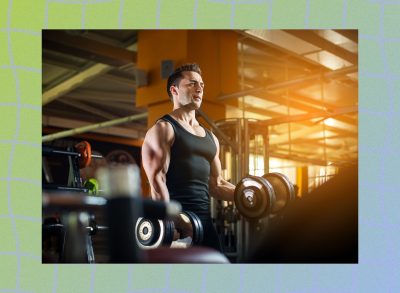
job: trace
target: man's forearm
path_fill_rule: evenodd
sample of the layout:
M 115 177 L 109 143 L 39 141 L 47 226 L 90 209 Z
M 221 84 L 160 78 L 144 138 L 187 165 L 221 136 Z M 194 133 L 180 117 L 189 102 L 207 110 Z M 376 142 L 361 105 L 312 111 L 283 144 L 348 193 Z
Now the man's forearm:
M 221 181 L 217 183 L 219 184 L 214 184 L 210 185 L 210 191 L 212 196 L 217 199 L 228 201 L 233 201 L 234 199 L 234 195 L 235 185 L 232 184 L 225 180 L 219 180 Z
M 151 189 L 151 193 L 152 199 L 156 200 L 169 201 L 169 194 L 168 189 L 165 182 L 162 178 L 154 178 L 154 179 L 151 183 L 150 181 Z

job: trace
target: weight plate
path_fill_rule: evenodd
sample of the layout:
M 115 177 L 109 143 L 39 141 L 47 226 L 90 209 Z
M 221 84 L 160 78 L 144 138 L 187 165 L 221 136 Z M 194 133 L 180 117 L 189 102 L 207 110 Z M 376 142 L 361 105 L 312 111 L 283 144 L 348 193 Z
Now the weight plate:
M 183 212 L 187 215 L 192 225 L 193 229 L 193 245 L 200 245 L 203 241 L 204 235 L 204 231 L 203 226 L 199 217 L 194 212 L 188 211 Z
M 165 220 L 163 221 L 165 228 L 165 235 L 163 238 L 162 244 L 168 246 L 170 246 L 173 240 L 174 235 L 174 231 L 175 227 L 174 222 L 171 220 Z
M 201 220 L 197 215 L 198 214 L 192 213 L 194 214 L 194 218 L 198 223 L 198 227 L 197 225 L 198 231 L 198 237 L 194 243 L 194 244 L 199 245 L 201 245 L 203 241 L 204 237 L 204 229 Z
M 284 210 L 288 205 L 295 197 L 294 187 L 287 176 L 281 173 L 273 172 L 275 173 L 269 173 L 262 175 L 272 186 L 274 190 L 276 198 L 272 209 L 272 213 L 278 213 Z
M 135 227 L 135 234 L 136 242 L 139 247 L 143 249 L 150 249 L 159 247 L 162 243 L 165 233 L 165 229 L 163 221 L 155 219 L 151 219 L 140 217 L 137 221 Z
M 92 153 L 91 152 L 91 147 L 90 143 L 86 141 L 82 141 L 75 145 L 75 147 L 76 151 L 80 154 L 78 159 L 79 167 L 81 169 L 86 167 L 90 165 Z
M 265 179 L 261 177 L 249 176 L 242 179 L 237 185 L 235 189 L 234 196 L 235 205 L 241 214 L 245 217 L 251 219 L 256 219 L 262 217 L 267 214 L 271 211 L 272 205 L 275 199 L 274 191 L 270 183 Z

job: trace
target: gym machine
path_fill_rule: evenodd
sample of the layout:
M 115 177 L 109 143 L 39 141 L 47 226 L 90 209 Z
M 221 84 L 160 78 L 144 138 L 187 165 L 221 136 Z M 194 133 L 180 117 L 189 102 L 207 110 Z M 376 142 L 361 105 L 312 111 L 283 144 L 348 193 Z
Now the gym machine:
M 221 236 L 225 254 L 231 261 L 240 262 L 245 262 L 253 250 L 257 247 L 260 234 L 267 233 L 268 227 L 279 218 L 284 210 L 294 198 L 294 192 L 293 185 L 285 175 L 276 173 L 269 174 L 268 133 L 268 128 L 261 125 L 255 119 L 236 118 L 217 121 L 214 125 L 211 121 L 213 129 L 217 129 L 227 137 L 220 139 L 220 159 L 225 179 L 236 185 L 235 196 L 235 204 L 227 203 L 212 199 L 212 214 L 217 230 Z M 250 162 L 253 168 L 249 170 Z

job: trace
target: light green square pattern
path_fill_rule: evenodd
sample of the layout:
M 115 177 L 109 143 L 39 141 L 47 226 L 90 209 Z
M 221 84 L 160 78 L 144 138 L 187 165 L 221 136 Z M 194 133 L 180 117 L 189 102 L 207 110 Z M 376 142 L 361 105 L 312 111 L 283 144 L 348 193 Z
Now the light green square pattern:
M 35 31 L 40 32 L 43 26 L 43 17 L 45 10 L 46 1 L 38 1 L 22 0 L 17 1 L 12 1 L 12 9 L 10 14 L 11 20 L 11 27 L 15 29 Z
M 16 215 L 30 217 L 35 217 L 40 218 L 41 210 L 41 188 L 40 184 L 35 184 L 28 182 L 22 183 L 15 181 L 10 181 L 11 194 L 18 194 L 18 196 L 12 197 L 11 204 L 13 212 Z
M 3 252 L 15 252 L 16 250 L 16 240 L 13 232 L 14 230 L 11 219 L 7 217 L 1 217 L 0 220 L 0 231 L 2 231 L 2 235 L 0 243 L 0 251 Z
M 47 28 L 67 29 L 71 29 L 76 28 L 74 29 L 82 28 L 83 24 L 82 17 L 83 13 L 82 12 L 82 4 L 69 4 L 53 2 L 48 3 L 47 24 Z
M 41 66 L 41 58 L 33 58 L 30 56 L 41 56 L 41 40 L 40 35 L 35 35 L 27 34 L 16 32 L 11 32 L 11 45 L 14 65 L 26 67 L 38 70 L 40 70 Z
M 17 266 L 17 257 L 14 255 L 0 255 L 0 261 L 1 267 L 8 268 L 1 271 L 0 286 L 0 288 L 6 292 L 14 292 L 16 286 Z
M 268 28 L 268 12 L 271 6 L 267 3 L 256 4 L 249 5 L 241 4 L 237 5 L 235 9 L 235 20 L 234 26 L 238 28 L 246 27 L 251 28 Z
M 400 9 L 400 5 L 394 5 L 394 1 L 391 5 L 386 5 L 383 7 L 384 11 L 384 37 L 387 38 L 400 38 L 399 23 Z
M 9 212 L 8 203 L 7 184 L 7 181 L 3 180 L 1 180 L 0 183 L 0 216 L 8 216 Z
M 109 2 L 105 2 L 100 5 L 87 5 L 85 9 L 85 26 L 88 28 L 94 28 L 98 29 L 103 28 L 109 28 L 111 27 L 118 28 L 118 19 L 108 16 L 111 15 L 118 15 L 120 7 L 122 2 L 120 1 L 113 1 Z
M 40 102 L 41 94 L 41 72 L 28 71 L 20 69 L 22 70 L 18 70 L 18 75 L 20 87 L 21 102 L 22 104 L 35 105 L 40 109 L 40 105 L 38 105 L 38 99 Z M 31 127 L 35 127 L 32 124 Z
M 121 22 L 123 27 L 130 28 L 147 29 L 156 28 L 156 15 L 155 11 L 157 10 L 157 0 L 151 0 L 145 1 L 137 0 L 135 1 L 125 1 L 124 4 L 124 9 L 123 9 Z
M 13 69 L 7 68 L 5 69 L 0 69 L 0 82 L 2 85 L 6 85 L 8 86 L 4 86 L 0 96 L 1 98 L 0 102 L 5 103 L 16 103 L 17 101 L 16 83 L 14 77 L 12 70 Z M 7 122 L 8 121 L 12 121 L 12 117 L 8 116 Z M 5 112 L 6 110 L 4 109 L 0 109 L 1 113 Z M 1 133 L 0 136 L 2 136 Z
M 27 219 L 20 219 L 15 219 L 16 227 L 18 232 L 19 246 L 20 251 L 27 254 L 37 256 L 39 260 L 41 257 L 41 241 L 32 241 L 32 235 L 41 235 L 41 221 L 34 221 Z
M 3 106 L 1 109 L 1 114 L 2 118 L 6 119 L 11 122 L 12 120 L 15 124 L 11 124 L 7 127 L 3 127 L 0 131 L 0 140 L 11 140 L 14 138 L 16 129 L 15 123 L 17 120 L 17 109 L 13 106 Z
M 13 160 L 12 177 L 17 178 L 22 178 L 35 181 L 40 182 L 41 174 L 37 171 L 41 170 L 33 168 L 33 166 L 37 166 L 40 168 L 41 163 L 41 159 L 40 154 L 37 149 L 33 149 L 28 145 L 20 144 L 15 145 L 15 150 Z
M 174 5 L 170 5 L 167 1 L 163 1 L 160 8 L 164 12 L 160 17 L 160 26 L 163 27 L 186 28 L 189 27 L 189 28 L 193 26 L 194 7 L 192 1 L 177 0 Z
M 273 27 L 282 28 L 303 28 L 305 21 L 304 15 L 306 14 L 306 0 L 300 0 L 294 2 L 290 0 L 284 0 L 280 1 L 272 1 L 272 21 Z
M 308 27 L 313 28 L 318 27 L 333 28 L 342 27 L 337 25 L 342 23 L 343 15 L 343 0 L 334 0 L 332 1 L 308 1 L 309 9 L 309 16 Z M 329 11 L 329 14 L 321 13 L 321 11 Z
M 27 257 L 22 257 L 21 262 L 21 271 L 20 280 L 21 288 L 23 292 L 54 292 L 53 289 L 57 290 L 57 281 L 55 277 L 57 272 L 57 268 L 53 265 L 42 265 L 40 259 L 35 259 Z M 41 281 L 31 281 L 33 280 L 43 280 Z
M 0 163 L 1 161 L 0 170 L 0 178 L 4 178 L 4 180 L 9 176 L 8 171 L 9 173 L 9 160 L 11 153 L 12 149 L 12 145 L 9 143 L 1 143 L 0 146 Z M 13 122 L 11 121 L 13 120 L 9 121 L 7 122 L 9 123 Z M 13 126 L 12 124 L 9 125 Z
M 196 22 L 196 28 L 202 29 L 223 28 L 229 28 L 231 23 L 231 16 L 232 10 L 231 5 L 216 1 L 199 0 L 198 2 L 197 15 L 195 12 L 195 17 L 194 21 Z
M 9 66 L 10 62 L 9 61 L 9 57 L 8 50 L 5 49 L 8 49 L 8 34 L 4 31 L 2 32 L 0 32 L 0 48 L 3 48 L 2 53 L 1 55 L 0 53 L 0 66 Z M 0 80 L 1 82 L 1 78 Z
M 381 98 L 388 95 L 388 89 L 381 86 L 381 82 L 379 79 L 371 78 L 365 78 L 366 86 L 360 91 L 359 95 L 363 98 L 363 106 L 371 111 L 373 111 L 379 107 L 381 111 L 389 111 L 391 108 L 391 106 L 388 99 L 385 100 Z
M 41 111 L 35 109 L 29 108 L 21 108 L 20 113 L 22 117 L 26 117 L 26 119 L 21 120 L 21 125 L 18 138 L 20 141 L 39 144 L 41 140 L 39 140 L 41 133 Z
M 364 72 L 369 73 L 380 74 L 384 72 L 383 56 L 382 52 L 381 47 L 375 40 L 365 39 L 361 39 L 359 42 L 360 45 L 359 60 L 362 60 L 368 58 L 369 62 L 367 62 L 369 63 L 364 65 L 363 70 Z

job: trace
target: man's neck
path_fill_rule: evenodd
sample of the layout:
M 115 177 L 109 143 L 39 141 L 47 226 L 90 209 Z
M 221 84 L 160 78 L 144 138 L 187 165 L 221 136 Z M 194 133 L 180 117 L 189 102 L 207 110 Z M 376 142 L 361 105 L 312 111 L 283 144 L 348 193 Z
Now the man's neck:
M 183 107 L 175 109 L 174 109 L 172 113 L 171 114 L 173 117 L 180 121 L 182 121 L 192 126 L 197 124 L 197 122 L 195 114 L 195 110 L 188 110 Z

